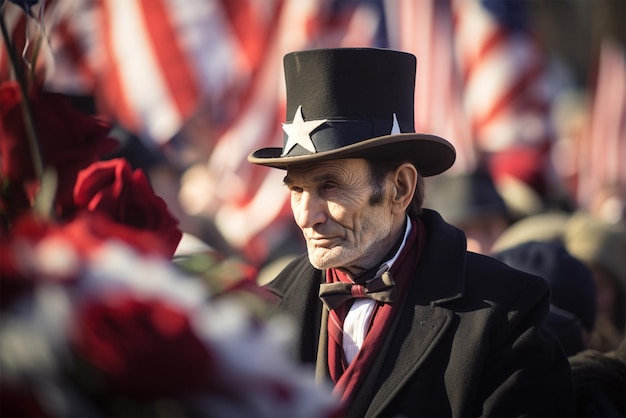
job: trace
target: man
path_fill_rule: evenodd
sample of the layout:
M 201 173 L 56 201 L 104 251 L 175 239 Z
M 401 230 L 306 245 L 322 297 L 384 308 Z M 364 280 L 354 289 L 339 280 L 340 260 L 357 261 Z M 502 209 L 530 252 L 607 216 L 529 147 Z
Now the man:
M 455 151 L 450 142 L 435 136 L 415 133 L 413 104 L 416 62 L 412 54 L 382 49 L 332 49 L 295 52 L 284 56 L 288 115 L 293 120 L 283 125 L 286 134 L 283 148 L 263 148 L 247 157 L 251 163 L 286 170 L 285 183 L 290 192 L 293 215 L 306 240 L 308 254 L 295 259 L 268 286 L 279 298 L 278 308 L 291 316 L 302 332 L 294 347 L 299 361 L 315 363 L 318 377 L 335 382 L 335 392 L 345 401 L 346 416 L 565 416 L 574 412 L 569 365 L 556 339 L 540 328 L 549 308 L 549 287 L 543 279 L 510 268 L 493 259 L 466 251 L 466 238 L 460 230 L 444 222 L 436 212 L 422 209 L 424 177 L 442 173 L 454 163 Z

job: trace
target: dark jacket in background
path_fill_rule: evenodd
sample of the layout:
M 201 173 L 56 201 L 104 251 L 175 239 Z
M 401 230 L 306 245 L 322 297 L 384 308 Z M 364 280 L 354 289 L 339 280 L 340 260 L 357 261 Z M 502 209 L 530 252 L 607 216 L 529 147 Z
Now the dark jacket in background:
M 626 417 L 626 339 L 621 342 L 616 350 L 605 353 L 590 349 L 581 352 L 569 358 L 572 371 L 576 401 L 576 417 Z

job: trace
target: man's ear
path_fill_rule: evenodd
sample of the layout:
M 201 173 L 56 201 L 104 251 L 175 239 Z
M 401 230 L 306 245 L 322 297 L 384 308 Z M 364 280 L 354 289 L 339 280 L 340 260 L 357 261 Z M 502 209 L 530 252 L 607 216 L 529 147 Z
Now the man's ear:
M 393 213 L 403 214 L 412 201 L 416 188 L 418 175 L 417 171 L 413 164 L 409 163 L 403 163 L 393 172 L 392 183 L 394 193 L 391 200 Z

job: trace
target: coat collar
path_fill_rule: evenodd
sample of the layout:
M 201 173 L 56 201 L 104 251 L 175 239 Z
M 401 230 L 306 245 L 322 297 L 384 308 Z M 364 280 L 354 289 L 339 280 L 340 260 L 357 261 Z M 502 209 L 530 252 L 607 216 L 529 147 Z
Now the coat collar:
M 444 221 L 438 213 L 425 208 L 421 217 L 426 228 L 427 234 L 427 241 L 411 292 L 416 297 L 419 304 L 430 304 L 437 305 L 460 297 L 464 294 L 465 286 L 465 270 L 467 245 L 465 234 L 460 230 Z

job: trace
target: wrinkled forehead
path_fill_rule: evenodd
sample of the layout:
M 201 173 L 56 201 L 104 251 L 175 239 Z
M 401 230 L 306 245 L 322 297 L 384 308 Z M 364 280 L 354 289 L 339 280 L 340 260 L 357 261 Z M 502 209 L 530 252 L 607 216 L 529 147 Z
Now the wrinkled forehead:
M 353 158 L 349 159 L 340 159 L 326 160 L 313 163 L 301 164 L 286 167 L 287 174 L 285 177 L 285 183 L 288 184 L 297 180 L 308 179 L 312 180 L 323 177 L 346 175 L 350 176 L 357 175 L 367 175 L 369 171 L 369 165 L 366 159 L 359 158 Z

